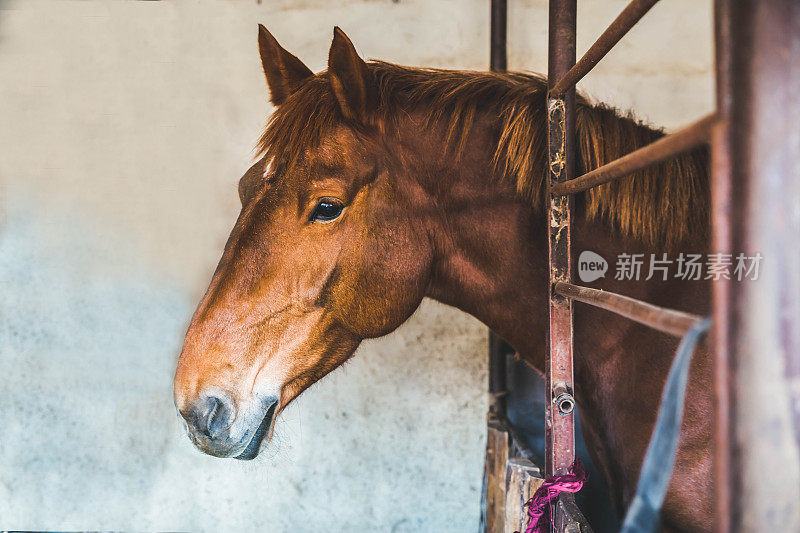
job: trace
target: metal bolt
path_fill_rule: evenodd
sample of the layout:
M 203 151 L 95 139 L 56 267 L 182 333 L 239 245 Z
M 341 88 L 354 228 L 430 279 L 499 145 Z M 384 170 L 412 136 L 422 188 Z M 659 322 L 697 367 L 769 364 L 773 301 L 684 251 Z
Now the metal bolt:
M 575 405 L 575 400 L 569 389 L 565 383 L 558 383 L 553 389 L 553 401 L 557 408 L 559 413 L 563 416 L 569 415 L 574 411 Z

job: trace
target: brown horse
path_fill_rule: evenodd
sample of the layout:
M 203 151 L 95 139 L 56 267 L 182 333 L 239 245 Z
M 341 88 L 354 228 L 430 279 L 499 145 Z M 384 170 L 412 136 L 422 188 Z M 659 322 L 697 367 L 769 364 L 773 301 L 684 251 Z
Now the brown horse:
M 542 209 L 545 193 L 546 81 L 539 76 L 406 68 L 381 62 L 364 63 L 343 31 L 335 28 L 327 71 L 315 75 L 261 26 L 259 34 L 260 53 L 272 100 L 277 107 L 259 144 L 263 155 L 238 184 L 242 208 L 210 285 L 191 322 L 175 375 L 175 404 L 188 424 L 190 437 L 202 451 L 219 457 L 254 458 L 280 411 L 310 385 L 348 360 L 362 339 L 383 336 L 401 325 L 427 296 L 469 312 L 510 342 L 527 363 L 543 370 L 547 316 L 547 233 Z M 578 304 L 575 310 L 576 392 L 586 443 L 609 488 L 617 511 L 623 513 L 632 496 L 677 340 L 606 312 Z M 621 253 L 705 252 L 708 190 L 704 153 L 693 153 L 577 197 L 574 249 L 598 251 L 610 259 Z M 711 410 L 710 364 L 706 351 L 695 355 L 677 463 L 663 513 L 668 529 L 707 530 L 711 528 Z M 662 134 L 608 108 L 579 99 L 577 113 L 579 170 L 586 171 L 654 140 Z M 593 285 L 666 306 L 704 314 L 708 302 L 706 282 L 644 280 L 637 282 L 603 278 Z

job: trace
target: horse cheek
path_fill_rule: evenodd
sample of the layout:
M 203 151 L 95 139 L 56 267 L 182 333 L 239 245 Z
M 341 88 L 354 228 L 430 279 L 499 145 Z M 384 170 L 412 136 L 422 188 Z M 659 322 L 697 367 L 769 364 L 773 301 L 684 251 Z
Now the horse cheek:
M 357 262 L 344 269 L 345 275 L 336 290 L 340 321 L 349 329 L 362 338 L 373 338 L 388 334 L 405 322 L 417 308 L 425 295 L 429 279 L 431 258 L 428 250 L 413 238 L 412 232 L 393 227 L 389 237 L 386 233 L 378 232 L 373 233 L 373 238 L 367 239 Z

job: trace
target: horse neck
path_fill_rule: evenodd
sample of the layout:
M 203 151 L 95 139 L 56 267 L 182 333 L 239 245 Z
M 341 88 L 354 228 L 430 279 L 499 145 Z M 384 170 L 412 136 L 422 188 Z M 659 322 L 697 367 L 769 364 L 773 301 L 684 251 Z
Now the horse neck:
M 428 192 L 439 215 L 429 228 L 434 250 L 434 264 L 428 296 L 473 315 L 506 340 L 535 368 L 543 371 L 544 353 L 541 348 L 546 337 L 547 244 L 544 217 L 533 209 L 529 201 L 518 198 L 513 181 L 495 175 L 491 164 L 492 148 L 489 144 L 488 128 L 475 127 L 460 158 L 441 158 L 426 161 L 428 168 L 417 174 L 424 176 L 422 185 Z M 424 139 L 420 146 L 430 146 L 432 139 Z
M 434 266 L 428 296 L 473 315 L 512 345 L 523 359 L 540 371 L 544 371 L 547 330 L 548 251 L 546 237 L 548 233 L 544 214 L 527 200 L 520 198 L 512 181 L 493 174 L 488 134 L 478 129 L 464 150 L 464 156 L 447 166 L 439 159 L 435 171 L 422 172 L 433 181 L 423 185 L 433 197 L 433 202 L 440 214 L 430 233 L 434 242 Z M 613 271 L 618 254 L 659 254 L 666 251 L 613 231 L 607 223 L 576 215 L 573 221 L 573 262 L 582 250 L 593 250 L 608 260 L 611 274 L 593 285 L 669 307 L 704 308 L 701 292 L 688 293 L 680 282 L 635 282 L 614 280 Z M 603 358 L 605 353 L 600 347 L 608 343 L 609 336 L 603 324 L 608 312 L 590 312 L 595 328 L 576 328 L 575 350 L 582 352 L 581 361 L 576 361 L 576 377 L 594 364 L 593 358 Z M 694 247 L 683 251 L 699 251 Z M 580 308 L 582 316 L 589 313 Z

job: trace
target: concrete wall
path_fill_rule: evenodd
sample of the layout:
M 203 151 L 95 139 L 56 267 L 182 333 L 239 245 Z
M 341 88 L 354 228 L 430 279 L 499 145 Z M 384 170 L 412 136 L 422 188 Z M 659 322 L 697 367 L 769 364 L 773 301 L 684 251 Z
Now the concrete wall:
M 333 25 L 343 26 L 364 56 L 429 67 L 484 68 L 488 60 L 488 0 L 347 0 L 186 2 L 38 2 L 29 0 L 0 2 L 0 428 L 0 528 L 237 531 L 471 531 L 477 527 L 484 436 L 486 332 L 483 326 L 458 311 L 430 302 L 392 336 L 365 344 L 352 362 L 305 393 L 281 416 L 276 439 L 255 463 L 220 460 L 197 453 L 182 432 L 172 405 L 171 382 L 176 358 L 190 313 L 206 286 L 239 208 L 235 183 L 251 161 L 252 149 L 269 112 L 256 46 L 256 22 L 262 22 L 313 69 L 323 69 Z M 638 112 L 672 128 L 710 111 L 712 99 L 710 3 L 676 0 L 658 6 L 582 86 L 593 96 Z M 510 0 L 510 67 L 543 72 L 546 62 L 546 1 Z M 583 50 L 624 5 L 621 1 L 581 0 L 578 49 Z

